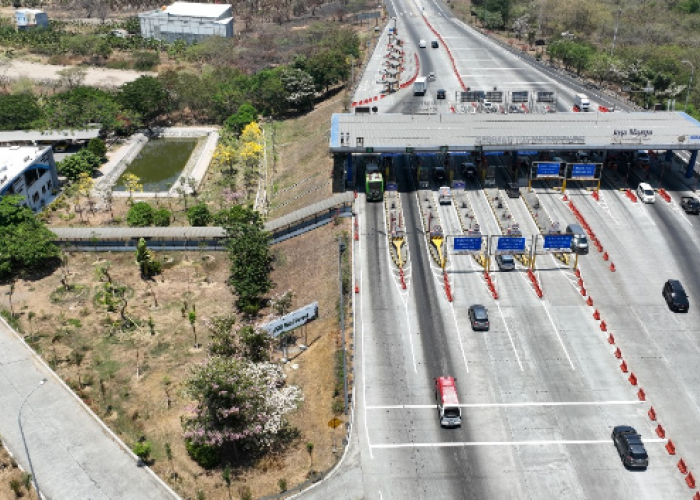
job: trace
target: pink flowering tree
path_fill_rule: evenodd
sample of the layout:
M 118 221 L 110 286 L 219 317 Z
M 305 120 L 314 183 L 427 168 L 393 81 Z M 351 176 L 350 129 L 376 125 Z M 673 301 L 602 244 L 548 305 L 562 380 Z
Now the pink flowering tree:
M 194 367 L 184 389 L 195 402 L 188 410 L 188 415 L 183 418 L 184 436 L 192 456 L 197 460 L 196 451 L 204 448 L 211 452 L 218 452 L 219 458 L 223 451 L 230 449 L 236 456 L 240 450 L 253 446 L 258 449 L 271 447 L 286 424 L 286 415 L 295 409 L 303 398 L 300 388 L 283 385 L 283 372 L 279 366 L 269 363 L 254 363 L 242 358 L 214 356 Z

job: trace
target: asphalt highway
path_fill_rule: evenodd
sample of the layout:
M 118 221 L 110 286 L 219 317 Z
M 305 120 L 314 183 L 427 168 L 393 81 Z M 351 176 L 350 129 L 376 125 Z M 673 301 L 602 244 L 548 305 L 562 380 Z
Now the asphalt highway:
M 658 197 L 655 205 L 634 204 L 606 180 L 599 202 L 578 183 L 571 183 L 568 193 L 606 249 L 608 261 L 594 248 L 579 260 L 582 282 L 572 269 L 550 255 L 539 255 L 535 274 L 544 296 L 538 297 L 525 269 L 519 262 L 513 272 L 499 272 L 493 264 L 490 270 L 498 299 L 490 292 L 481 266 L 470 255 L 456 255 L 449 249 L 444 271 L 432 258 L 427 241 L 423 191 L 417 191 L 407 158 L 395 159 L 409 259 L 404 269 L 406 288 L 402 287 L 399 271 L 389 257 L 384 205 L 358 198 L 359 240 L 354 243 L 356 280 L 361 286 L 356 298 L 355 404 L 348 463 L 304 496 L 308 498 L 464 498 L 494 499 L 509 498 L 684 498 L 693 496 L 676 466 L 681 453 L 687 463 L 700 466 L 700 451 L 693 445 L 700 440 L 700 391 L 695 367 L 700 349 L 696 296 L 700 296 L 700 279 L 693 271 L 699 264 L 700 218 L 691 218 Z M 460 86 L 443 47 L 418 49 L 418 40 L 434 38 L 421 14 L 440 32 L 455 57 L 461 79 L 478 89 L 557 91 L 559 112 L 570 110 L 574 93 L 583 89 L 569 77 L 535 64 L 449 17 L 441 4 L 395 1 L 388 3 L 409 57 L 418 52 L 421 74 L 437 73 L 426 96 L 415 96 L 408 88 L 380 101 L 379 112 L 449 112 L 450 100 L 437 102 L 434 90 L 445 87 L 452 96 Z M 644 471 L 628 471 L 622 464 L 609 436 L 613 426 L 626 424 L 636 427 L 646 443 L 651 465 Z M 453 430 L 439 427 L 432 379 L 441 375 L 455 376 L 462 410 L 462 426 Z M 564 226 L 576 220 L 562 194 L 541 183 L 534 184 L 544 213 Z M 660 294 L 664 280 L 681 277 L 691 298 L 691 312 L 685 316 L 669 312 Z M 478 184 L 468 182 L 465 191 L 484 234 L 500 235 L 494 214 Z M 527 238 L 539 232 L 522 199 L 504 200 Z M 487 306 L 491 323 L 489 332 L 472 332 L 466 310 L 475 302 Z M 454 205 L 435 207 L 446 234 L 460 233 L 460 225 Z M 587 91 L 595 106 L 613 102 Z M 667 453 L 668 436 L 673 438 L 680 455 Z M 499 169 L 497 184 L 502 190 L 507 179 Z M 658 423 L 668 430 L 665 439 L 656 434 Z M 367 72 L 377 71 L 382 61 L 371 61 Z M 657 422 L 648 418 L 652 405 L 658 414 Z M 437 204 L 437 184 L 432 183 L 433 205 Z M 449 283 L 451 302 L 444 288 L 445 275 Z M 636 375 L 638 386 L 629 382 L 630 371 Z M 626 373 L 619 368 L 622 360 L 630 367 Z M 606 326 L 593 316 L 598 311 Z M 350 488 L 348 477 L 358 478 Z

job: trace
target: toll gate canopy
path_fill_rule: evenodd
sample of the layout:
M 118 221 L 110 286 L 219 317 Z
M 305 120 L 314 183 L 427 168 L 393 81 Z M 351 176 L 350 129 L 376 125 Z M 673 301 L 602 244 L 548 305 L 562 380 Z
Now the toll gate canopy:
M 700 122 L 682 112 L 581 112 L 536 115 L 528 114 L 447 114 L 424 115 L 384 114 L 334 114 L 331 122 L 330 149 L 332 153 L 404 153 L 429 152 L 458 153 L 463 151 L 558 150 L 700 150 Z

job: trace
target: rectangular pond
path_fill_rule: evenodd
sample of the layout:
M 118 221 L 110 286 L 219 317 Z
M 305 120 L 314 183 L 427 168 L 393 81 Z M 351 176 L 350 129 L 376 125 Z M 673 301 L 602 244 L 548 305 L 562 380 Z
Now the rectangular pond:
M 153 138 L 146 143 L 136 157 L 127 167 L 114 186 L 114 191 L 126 191 L 123 182 L 124 175 L 131 173 L 138 176 L 145 192 L 167 191 L 169 185 L 173 184 L 179 179 L 193 152 L 198 142 L 198 138 Z

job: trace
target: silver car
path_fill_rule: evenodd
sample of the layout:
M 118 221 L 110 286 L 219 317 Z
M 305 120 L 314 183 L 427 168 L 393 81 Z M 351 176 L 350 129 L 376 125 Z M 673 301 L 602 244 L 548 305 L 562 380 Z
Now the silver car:
M 504 254 L 500 254 L 496 256 L 496 262 L 500 271 L 510 271 L 515 269 L 515 260 L 512 255 Z

